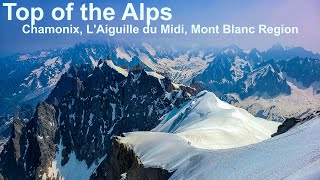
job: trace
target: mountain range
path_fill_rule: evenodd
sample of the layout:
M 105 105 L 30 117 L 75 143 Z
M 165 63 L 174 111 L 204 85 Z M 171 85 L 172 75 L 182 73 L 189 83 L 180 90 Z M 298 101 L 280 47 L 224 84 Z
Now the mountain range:
M 77 176 L 87 180 L 100 164 L 103 169 L 107 164 L 106 158 L 111 151 L 112 137 L 123 132 L 150 130 L 158 124 L 160 117 L 196 94 L 197 90 L 187 86 L 174 84 L 168 79 L 156 73 L 146 71 L 143 67 L 138 66 L 128 71 L 113 64 L 110 60 L 104 61 L 100 60 L 95 68 L 90 65 L 73 66 L 66 74 L 62 75 L 60 80 L 45 101 L 38 104 L 31 120 L 25 123 L 18 118 L 14 120 L 10 139 L 4 146 L 0 156 L 0 174 L 9 179 L 35 179 L 47 179 L 54 178 L 77 179 Z M 79 171 L 73 171 L 76 167 Z
M 319 109 L 319 55 L 299 48 L 287 48 L 277 45 L 262 53 L 257 50 L 245 51 L 234 45 L 225 48 L 208 50 L 180 50 L 157 48 L 147 44 L 136 45 L 103 44 L 89 43 L 77 45 L 73 48 L 13 56 L 2 60 L 1 110 L 7 116 L 1 117 L 1 137 L 6 140 L 0 142 L 0 178 L 11 179 L 129 179 L 149 178 L 164 179 L 206 178 L 214 176 L 228 178 L 242 177 L 247 178 L 268 177 L 272 178 L 293 177 L 313 177 L 317 171 L 318 146 L 313 143 L 318 141 L 316 130 L 319 120 L 317 113 Z M 226 168 L 229 164 L 242 166 L 226 176 Z M 286 117 L 294 117 L 302 120 L 293 122 Z M 243 167 L 255 167 L 244 173 Z M 276 159 L 281 159 L 281 163 L 274 166 Z M 307 142 L 300 140 L 308 136 Z M 276 121 L 284 121 L 282 126 Z M 259 59 L 253 61 L 253 55 Z M 302 169 L 297 173 L 293 173 L 297 169 Z M 310 114 L 316 114 L 309 119 Z M 275 58 L 269 59 L 269 55 Z M 257 118 L 252 115 L 265 118 Z M 279 149 L 270 150 L 275 147 Z
M 303 110 L 293 110 L 288 113 L 278 113 L 279 109 L 272 111 L 272 106 L 266 107 L 260 103 L 254 105 L 260 108 L 252 111 L 247 105 L 247 98 L 257 98 L 269 101 L 282 95 L 293 96 L 295 88 L 302 89 L 304 94 L 309 94 L 304 98 L 298 100 L 306 102 L 319 94 L 319 64 L 320 54 L 315 54 L 300 47 L 285 47 L 278 44 L 263 52 L 253 49 L 249 51 L 243 50 L 235 45 L 223 48 L 201 49 L 179 49 L 158 47 L 144 43 L 136 45 L 115 42 L 101 43 L 90 42 L 83 44 L 78 44 L 71 48 L 38 52 L 27 54 L 14 55 L 0 59 L 0 113 L 3 117 L 7 114 L 13 115 L 16 106 L 31 105 L 35 107 L 38 101 L 46 99 L 62 75 L 68 71 L 73 65 L 89 64 L 93 66 L 97 65 L 99 59 L 107 60 L 108 54 L 115 65 L 125 67 L 132 67 L 139 64 L 148 70 L 157 72 L 169 78 L 174 82 L 189 85 L 195 78 L 203 86 L 225 100 L 248 110 L 255 115 L 265 118 L 283 121 L 284 116 L 300 115 L 315 108 L 315 104 L 308 105 L 304 104 Z M 275 104 L 276 108 L 282 108 L 280 104 Z M 262 112 L 262 106 L 269 111 Z M 311 87 L 310 93 L 304 93 Z M 296 99 L 291 97 L 288 99 Z

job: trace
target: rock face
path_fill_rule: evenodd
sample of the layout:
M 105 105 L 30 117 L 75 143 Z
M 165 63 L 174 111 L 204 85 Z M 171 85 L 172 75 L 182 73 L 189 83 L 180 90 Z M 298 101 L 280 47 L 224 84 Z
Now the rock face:
M 294 79 L 296 82 L 300 82 L 301 84 L 304 88 L 308 88 L 313 85 L 314 85 L 315 82 L 320 82 L 320 59 L 306 58 L 302 58 L 296 57 L 288 61 L 280 61 L 278 67 L 279 65 L 280 70 L 285 73 L 287 77 Z M 320 88 L 315 86 L 315 90 L 319 90 L 316 88 Z
M 204 85 L 202 86 L 220 96 L 222 96 L 233 93 L 238 94 L 241 99 L 245 99 L 246 98 L 254 95 L 259 96 L 266 96 L 273 97 L 277 96 L 281 94 L 291 94 L 291 89 L 284 78 L 281 76 L 281 72 L 275 62 L 272 60 L 257 65 L 253 68 L 248 61 L 239 57 L 235 55 L 221 55 L 211 62 L 208 68 L 200 75 L 197 78 L 198 81 Z
M 108 168 L 106 175 L 107 173 L 106 179 L 120 179 L 125 177 L 130 180 L 139 179 L 165 180 L 169 178 L 171 174 L 167 171 L 163 169 L 157 168 L 145 168 L 142 163 L 138 156 L 135 153 L 129 146 L 123 143 L 122 144 L 118 138 L 119 137 L 114 137 L 113 140 L 113 148 L 112 155 L 110 159 L 110 163 L 109 170 Z
M 140 131 L 150 130 L 156 126 L 163 115 L 175 107 L 184 102 L 197 93 L 195 89 L 188 87 L 174 84 L 168 79 L 156 73 L 147 71 L 140 67 L 134 68 L 128 72 L 121 68 L 116 66 L 110 61 L 100 61 L 94 69 L 88 65 L 84 65 L 72 67 L 69 72 L 63 75 L 45 102 L 38 104 L 34 117 L 22 128 L 15 128 L 14 132 L 21 132 L 11 137 L 0 157 L 1 161 L 0 172 L 6 179 L 23 177 L 27 179 L 55 178 L 67 176 L 72 177 L 73 175 L 66 171 L 66 167 L 72 166 L 75 162 L 84 163 L 84 169 L 79 170 L 87 173 L 81 178 L 89 178 L 95 169 L 106 167 L 111 153 L 113 135 L 119 135 L 123 132 Z M 77 173 L 74 168 L 72 173 Z M 98 177 L 102 174 L 96 173 Z
M 14 119 L 19 119 L 24 123 L 30 120 L 34 114 L 35 108 L 29 105 L 23 104 L 25 105 L 19 105 L 15 107 L 12 111 L 12 113 L 13 115 L 8 114 L 4 117 L 0 117 L 0 140 L 6 140 L 10 137 Z
M 18 161 L 21 155 L 20 143 L 20 139 L 22 132 L 22 130 L 24 127 L 23 123 L 19 120 L 15 120 L 13 123 L 13 128 L 12 132 L 11 137 L 7 143 L 4 147 L 4 151 L 3 150 L 0 156 L 1 160 L 1 170 L 4 170 L 17 169 L 18 163 Z M 15 178 L 14 174 L 11 174 L 10 176 L 6 176 L 10 179 L 11 176 L 11 179 Z M 16 175 L 21 176 L 20 172 L 19 171 L 15 171 Z M 6 156 L 2 155 L 6 153 Z M 4 162 L 8 162 L 6 163 L 4 165 Z M 8 151 L 7 154 L 5 151 Z
M 317 117 L 320 117 L 320 111 L 314 111 L 314 112 L 310 114 L 305 117 L 299 119 L 295 118 L 289 118 L 284 121 L 278 128 L 277 132 L 272 135 L 272 137 L 274 137 L 284 133 L 288 131 L 292 128 L 299 124 L 305 123 L 306 122 Z
M 299 118 L 299 116 L 313 111 L 318 109 L 319 105 L 320 79 L 320 63 L 319 59 L 305 58 L 296 57 L 291 59 L 279 60 L 267 60 L 254 65 L 246 57 L 235 54 L 230 53 L 218 55 L 214 61 L 210 62 L 208 68 L 203 71 L 196 79 L 204 88 L 214 93 L 228 103 L 247 110 L 254 115 L 266 119 L 283 122 L 288 117 Z M 289 107 L 288 109 L 288 104 L 296 104 L 295 108 Z
M 286 132 L 292 128 L 298 123 L 302 121 L 300 120 L 295 118 L 292 118 L 285 120 L 278 128 L 277 132 L 270 137 L 274 137 L 278 135 L 282 134 Z
M 51 162 L 55 153 L 55 135 L 57 127 L 55 117 L 55 109 L 51 106 L 45 103 L 39 103 L 33 118 L 25 126 L 20 120 L 15 120 L 14 123 L 12 134 L 8 142 L 4 147 L 4 149 L 0 155 L 1 161 L 0 168 L 1 166 L 1 173 L 5 178 L 12 179 L 34 179 L 36 174 L 38 175 L 37 178 L 41 178 L 44 171 L 49 165 Z
M 100 58 L 104 60 L 111 59 L 118 66 L 122 66 L 133 67 L 140 64 L 149 70 L 166 73 L 172 78 L 176 79 L 180 83 L 187 79 L 192 79 L 206 67 L 206 63 L 213 59 L 210 51 L 204 54 L 197 51 L 191 53 L 189 50 L 181 50 L 177 51 L 170 48 L 156 48 L 146 44 L 132 44 L 112 42 L 99 43 L 97 42 L 90 42 L 83 44 L 78 44 L 71 48 L 65 49 L 46 51 L 10 56 L 11 57 L 0 58 L 0 115 L 7 112 L 18 104 L 27 103 L 36 106 L 38 101 L 43 101 L 47 98 L 51 91 L 64 73 L 68 71 L 73 65 L 89 64 L 95 66 L 97 65 Z

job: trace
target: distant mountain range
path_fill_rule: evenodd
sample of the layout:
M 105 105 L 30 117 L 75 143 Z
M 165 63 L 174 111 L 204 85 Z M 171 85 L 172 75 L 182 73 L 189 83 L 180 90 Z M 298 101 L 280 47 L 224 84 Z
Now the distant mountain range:
M 165 48 L 150 45 L 146 43 L 135 45 L 120 43 L 93 43 L 79 44 L 71 48 L 16 55 L 0 59 L 0 115 L 8 114 L 13 115 L 17 105 L 24 106 L 29 104 L 35 107 L 38 102 L 46 99 L 63 74 L 69 71 L 72 66 L 86 64 L 93 66 L 97 66 L 99 59 L 106 60 L 108 56 L 117 67 L 130 68 L 139 64 L 149 71 L 154 71 L 170 79 L 175 83 L 188 85 L 195 79 L 197 83 L 227 102 L 246 109 L 254 115 L 265 118 L 282 121 L 287 117 L 304 115 L 304 113 L 313 111 L 319 107 L 320 77 L 319 54 L 315 54 L 300 47 L 285 47 L 277 44 L 263 53 L 255 49 L 246 51 L 234 45 L 223 48 L 203 49 L 198 50 Z M 296 103 L 298 107 L 287 108 L 286 104 Z

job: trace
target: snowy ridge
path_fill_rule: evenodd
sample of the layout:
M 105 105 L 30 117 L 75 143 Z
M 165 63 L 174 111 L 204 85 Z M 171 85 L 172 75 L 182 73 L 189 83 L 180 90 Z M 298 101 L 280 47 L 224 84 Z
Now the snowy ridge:
M 116 50 L 116 54 L 117 58 L 119 58 L 127 60 L 129 62 L 131 62 L 133 58 L 134 55 L 132 51 L 127 51 L 122 47 L 117 47 Z
M 106 61 L 108 66 L 115 70 L 126 77 L 128 76 L 128 71 L 122 68 L 115 65 L 114 64 L 111 60 L 108 60 Z
M 141 44 L 143 45 L 146 50 L 147 50 L 150 55 L 155 56 L 156 55 L 156 51 L 153 49 L 151 45 L 145 43 Z
M 211 92 L 204 91 L 199 93 L 195 99 L 187 103 L 180 109 L 175 109 L 169 113 L 157 127 L 152 130 L 155 131 L 175 133 L 196 147 L 208 149 L 225 149 L 243 146 L 259 142 L 268 138 L 276 131 L 279 124 L 274 122 L 268 121 L 258 118 L 256 118 L 244 110 L 240 109 L 221 101 Z
M 286 133 L 259 143 L 237 148 L 224 150 L 207 150 L 196 148 L 175 134 L 159 132 L 138 132 L 125 134 L 125 137 L 121 138 L 121 142 L 129 145 L 137 153 L 145 167 L 162 168 L 174 173 L 169 179 L 212 179 L 213 176 L 216 179 L 317 179 L 320 174 L 319 166 L 320 162 L 319 156 L 320 138 L 318 131 L 320 127 L 320 118 L 316 118 L 290 130 Z
M 145 72 L 150 76 L 152 76 L 158 79 L 165 79 L 165 77 L 155 72 L 147 72 L 149 71 Z

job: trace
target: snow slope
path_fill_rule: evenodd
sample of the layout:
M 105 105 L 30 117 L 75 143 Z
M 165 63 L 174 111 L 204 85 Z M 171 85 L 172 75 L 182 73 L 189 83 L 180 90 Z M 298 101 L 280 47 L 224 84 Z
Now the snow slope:
M 58 146 L 58 151 L 55 158 L 52 162 L 51 167 L 48 168 L 48 173 L 44 174 L 44 178 L 42 179 L 52 179 L 50 178 L 57 179 L 65 179 L 69 180 L 90 179 L 90 177 L 105 157 L 98 159 L 98 162 L 88 167 L 85 161 L 79 161 L 76 157 L 75 153 L 73 151 L 71 154 L 67 163 L 63 166 L 61 166 L 62 158 L 62 152 L 64 148 L 61 142 Z
M 258 118 L 256 118 L 244 110 L 233 106 L 220 100 L 211 92 L 204 91 L 196 95 L 198 96 L 179 109 L 175 109 L 169 113 L 153 131 L 168 132 L 176 134 L 190 143 L 194 146 L 207 149 L 225 149 L 239 147 L 259 142 L 264 140 L 270 138 L 271 134 L 275 133 L 279 124 L 274 122 L 268 121 Z
M 237 148 L 221 150 L 207 150 L 198 148 L 192 145 L 176 134 L 161 132 L 142 132 L 128 133 L 120 140 L 124 143 L 129 144 L 140 158 L 145 167 L 163 168 L 172 172 L 174 172 L 170 179 L 266 179 L 318 179 L 320 174 L 320 138 L 319 134 L 320 122 L 320 118 L 315 118 L 290 130 L 286 133 L 264 141 L 259 143 L 254 144 Z

